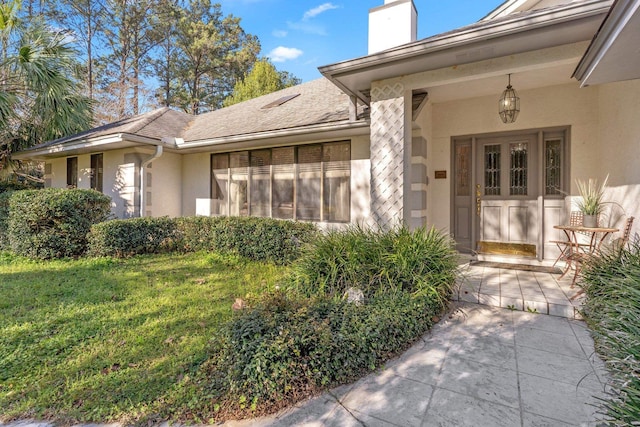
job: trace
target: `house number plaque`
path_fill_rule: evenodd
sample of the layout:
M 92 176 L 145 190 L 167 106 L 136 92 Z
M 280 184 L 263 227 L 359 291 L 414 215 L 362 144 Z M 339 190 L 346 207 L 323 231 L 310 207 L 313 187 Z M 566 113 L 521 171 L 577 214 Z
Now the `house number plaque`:
M 447 175 L 447 171 L 445 170 L 436 170 L 435 173 L 435 179 L 446 179 Z

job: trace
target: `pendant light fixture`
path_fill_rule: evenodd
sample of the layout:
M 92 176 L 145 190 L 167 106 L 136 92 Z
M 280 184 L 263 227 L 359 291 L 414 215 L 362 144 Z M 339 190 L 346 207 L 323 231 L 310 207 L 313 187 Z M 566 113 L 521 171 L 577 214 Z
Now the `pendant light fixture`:
M 520 110 L 520 99 L 517 95 L 516 91 L 512 88 L 511 84 L 510 79 L 511 74 L 508 74 L 508 85 L 503 92 L 501 97 L 499 101 L 499 114 L 501 119 L 503 123 L 513 123 L 515 122 Z

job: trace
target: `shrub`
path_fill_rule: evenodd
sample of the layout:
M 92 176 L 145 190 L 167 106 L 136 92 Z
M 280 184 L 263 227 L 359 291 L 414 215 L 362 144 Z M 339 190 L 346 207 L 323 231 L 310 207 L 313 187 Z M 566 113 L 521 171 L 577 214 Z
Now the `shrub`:
M 177 219 L 177 224 L 181 239 L 177 246 L 183 250 L 189 251 L 198 250 L 212 250 L 235 253 L 249 259 L 260 261 L 270 261 L 280 264 L 287 264 L 298 257 L 303 244 L 313 239 L 317 233 L 315 225 L 308 223 L 256 217 L 186 217 Z
M 11 247 L 17 254 L 33 258 L 45 259 L 67 257 L 76 257 L 84 254 L 87 244 L 87 235 L 92 225 L 105 220 L 110 212 L 110 198 L 94 190 L 72 189 L 58 189 L 51 188 L 40 190 L 29 190 L 14 192 L 10 198 L 9 203 L 8 235 Z
M 612 425 L 632 425 L 640 419 L 640 379 L 638 367 L 640 366 L 640 245 L 637 241 L 628 249 L 607 253 L 599 258 L 595 258 L 586 264 L 582 272 L 582 283 L 587 297 L 583 307 L 583 315 L 595 335 L 596 349 L 603 358 L 613 377 L 612 398 L 604 404 Z
M 112 220 L 93 225 L 89 237 L 88 256 L 103 256 L 126 257 L 141 254 L 148 254 L 166 252 L 173 246 L 178 234 L 175 220 L 167 217 L 145 217 L 120 220 Z
M 392 289 L 399 289 L 413 293 L 429 295 L 443 299 L 447 297 L 454 282 L 457 263 L 457 256 L 450 238 L 437 230 L 421 228 L 411 231 L 405 226 L 399 226 L 387 231 L 366 229 L 354 226 L 344 231 L 330 231 L 318 237 L 308 246 L 299 260 L 294 266 L 295 281 L 298 287 L 304 294 L 341 295 L 350 287 L 362 289 L 366 297 L 370 297 L 381 291 Z
M 365 305 L 349 304 L 345 300 L 324 296 L 309 298 L 300 298 L 281 290 L 267 295 L 252 309 L 245 310 L 227 325 L 215 339 L 211 358 L 204 364 L 194 380 L 199 387 L 195 394 L 204 397 L 194 407 L 196 417 L 207 419 L 214 412 L 221 419 L 240 416 L 253 416 L 273 411 L 309 396 L 322 389 L 354 380 L 363 374 L 380 367 L 385 360 L 405 349 L 430 328 L 443 306 L 434 299 L 423 296 L 413 296 L 403 292 L 393 292 L 376 296 Z
M 13 191 L 7 191 L 3 192 L 0 192 L 0 251 L 9 249 L 8 228 L 9 201 L 9 199 Z

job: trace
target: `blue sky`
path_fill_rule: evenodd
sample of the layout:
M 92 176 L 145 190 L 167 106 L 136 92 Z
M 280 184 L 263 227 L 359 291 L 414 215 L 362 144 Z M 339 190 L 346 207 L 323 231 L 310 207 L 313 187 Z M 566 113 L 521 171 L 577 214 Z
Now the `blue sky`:
M 368 25 L 368 9 L 384 5 L 384 0 L 221 0 L 224 15 L 231 14 L 241 18 L 241 25 L 245 31 L 258 36 L 262 46 L 261 56 L 269 56 L 278 69 L 290 72 L 306 82 L 320 77 L 317 67 L 366 55 L 367 51 Z M 504 0 L 414 0 L 418 14 L 418 39 L 423 38 L 474 23 L 501 4 Z

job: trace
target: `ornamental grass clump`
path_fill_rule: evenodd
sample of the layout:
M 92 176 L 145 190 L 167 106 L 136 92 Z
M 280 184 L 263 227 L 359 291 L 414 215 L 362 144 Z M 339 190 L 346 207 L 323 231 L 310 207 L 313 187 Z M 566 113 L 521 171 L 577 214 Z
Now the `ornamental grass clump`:
M 613 377 L 611 399 L 603 404 L 607 415 L 610 419 L 610 425 L 634 425 L 640 418 L 640 243 L 636 242 L 629 248 L 605 253 L 601 257 L 592 259 L 584 268 L 582 274 L 582 285 L 587 296 L 583 313 L 587 322 L 594 333 L 597 351 L 601 355 Z
M 356 287 L 362 290 L 366 297 L 391 290 L 400 290 L 415 294 L 429 295 L 443 300 L 447 298 L 455 279 L 455 272 L 457 265 L 457 256 L 452 242 L 449 236 L 435 229 L 419 228 L 413 231 L 403 225 L 387 230 L 374 230 L 354 225 L 343 231 L 330 231 L 320 236 L 306 248 L 298 262 L 293 265 L 296 287 L 305 295 L 317 295 L 342 296 L 348 288 Z
M 590 178 L 586 181 L 576 179 L 576 185 L 581 198 L 576 203 L 579 210 L 585 215 L 590 215 L 597 216 L 602 212 L 603 206 L 603 201 L 605 190 L 608 180 L 608 175 L 600 185 L 597 179 Z

